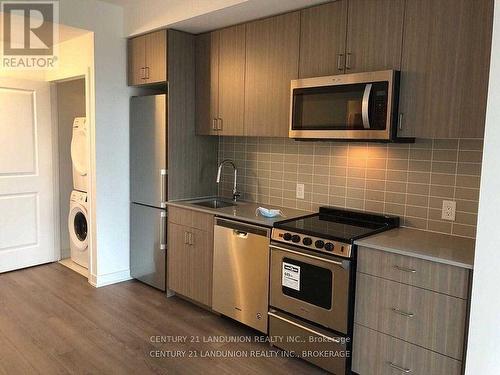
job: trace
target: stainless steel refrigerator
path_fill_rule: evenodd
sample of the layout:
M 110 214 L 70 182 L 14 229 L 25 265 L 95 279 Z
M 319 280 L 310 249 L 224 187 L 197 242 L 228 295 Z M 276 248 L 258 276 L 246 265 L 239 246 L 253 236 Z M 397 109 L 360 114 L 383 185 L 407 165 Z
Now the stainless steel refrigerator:
M 130 104 L 130 194 L 131 198 L 130 217 L 130 265 L 132 277 L 161 290 L 166 290 L 167 208 L 166 210 L 167 193 L 167 95 L 132 96 Z

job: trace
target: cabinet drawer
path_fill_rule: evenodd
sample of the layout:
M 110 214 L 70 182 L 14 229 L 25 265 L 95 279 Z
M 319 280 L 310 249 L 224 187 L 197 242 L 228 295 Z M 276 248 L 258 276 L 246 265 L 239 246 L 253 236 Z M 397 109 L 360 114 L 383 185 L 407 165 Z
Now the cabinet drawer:
M 357 270 L 360 272 L 415 286 L 434 291 L 465 299 L 468 299 L 469 274 L 469 270 L 458 267 L 382 251 L 360 246 L 358 250 L 358 257 Z
M 364 274 L 358 273 L 357 277 L 355 317 L 355 322 L 365 326 L 448 356 L 461 360 L 463 351 L 467 302 L 459 298 L 449 296 Z
M 413 375 L 461 375 L 462 362 L 436 353 L 364 327 L 359 325 L 355 325 L 354 329 L 352 370 L 361 375 L 377 375 L 400 374 L 407 372 Z
M 171 223 L 182 225 L 193 228 L 208 232 L 212 232 L 214 223 L 213 222 L 213 215 L 193 210 L 176 207 L 169 207 L 168 212 L 168 221 Z

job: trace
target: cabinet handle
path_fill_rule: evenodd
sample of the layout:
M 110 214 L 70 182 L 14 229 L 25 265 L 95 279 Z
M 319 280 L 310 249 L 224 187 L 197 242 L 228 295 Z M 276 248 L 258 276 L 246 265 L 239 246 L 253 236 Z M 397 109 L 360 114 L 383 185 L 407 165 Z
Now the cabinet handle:
M 404 373 L 409 373 L 413 371 L 411 369 L 402 367 L 397 365 L 392 362 L 388 362 L 389 366 L 395 369 Z
M 397 308 L 392 308 L 391 310 L 395 313 L 406 317 L 409 318 L 413 318 L 414 316 L 414 314 L 412 313 L 403 311 Z
M 398 129 L 401 130 L 403 129 L 403 113 L 399 113 L 398 122 Z
M 145 67 L 144 69 L 145 69 L 146 76 L 145 74 L 145 79 L 149 79 L 150 78 L 149 75 L 149 67 Z
M 218 130 L 217 127 L 217 120 L 215 117 L 212 121 L 212 130 L 216 131 Z
M 190 245 L 193 246 L 194 246 L 195 243 L 194 238 L 194 234 L 192 233 L 190 233 Z
M 143 67 L 141 68 L 140 69 L 141 75 L 140 73 L 141 79 L 143 79 L 144 81 L 145 77 L 145 68 Z
M 415 273 L 418 271 L 415 269 L 409 268 L 396 265 L 392 266 L 397 270 L 409 273 Z
M 351 61 L 352 53 L 347 53 L 346 55 L 346 59 L 345 68 L 348 70 L 352 69 L 351 68 Z
M 337 56 L 337 68 L 339 71 L 343 71 L 344 67 L 343 66 L 343 58 L 344 54 L 340 53 Z
M 188 244 L 189 243 L 188 238 L 188 233 L 186 230 L 184 233 L 184 244 Z
M 218 118 L 218 126 L 217 130 L 218 130 L 222 131 L 223 129 L 223 120 L 222 118 Z

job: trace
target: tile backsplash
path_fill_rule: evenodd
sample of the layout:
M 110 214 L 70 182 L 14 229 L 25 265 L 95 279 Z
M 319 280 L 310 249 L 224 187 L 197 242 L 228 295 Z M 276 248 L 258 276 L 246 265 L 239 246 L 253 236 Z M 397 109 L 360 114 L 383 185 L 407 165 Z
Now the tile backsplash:
M 475 237 L 478 205 L 483 141 L 478 139 L 419 139 L 413 144 L 396 144 L 329 142 L 300 142 L 285 138 L 220 137 L 219 159 L 233 159 L 238 168 L 238 186 L 243 199 L 260 203 L 315 211 L 319 206 L 326 205 L 364 210 L 401 216 L 403 226 L 468 237 Z M 452 222 L 440 219 L 443 200 L 456 200 L 456 220 Z M 226 167 L 224 171 L 220 194 L 230 197 L 232 188 L 232 170 Z M 296 199 L 297 184 L 304 184 L 305 192 L 304 199 Z

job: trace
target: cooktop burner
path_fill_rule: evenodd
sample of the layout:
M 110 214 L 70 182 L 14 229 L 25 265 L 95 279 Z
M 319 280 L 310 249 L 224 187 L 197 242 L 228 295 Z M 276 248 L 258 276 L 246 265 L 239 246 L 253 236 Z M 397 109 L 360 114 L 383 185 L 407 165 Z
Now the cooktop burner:
M 287 220 L 275 223 L 273 231 L 272 239 L 278 241 L 293 244 L 311 249 L 335 253 L 337 255 L 348 257 L 350 256 L 350 248 L 354 241 L 360 238 L 375 234 L 399 226 L 399 218 L 394 216 L 379 215 L 377 214 L 358 211 L 353 211 L 330 207 L 321 207 L 318 213 L 311 215 L 294 219 Z

